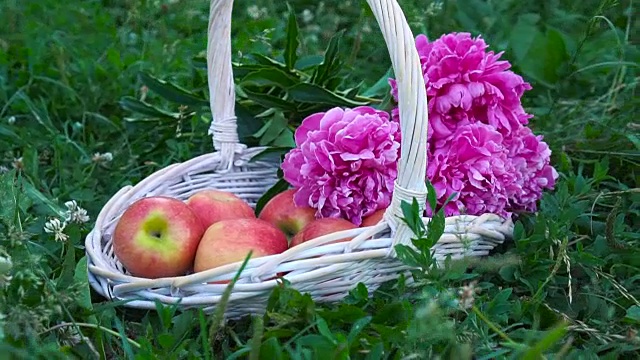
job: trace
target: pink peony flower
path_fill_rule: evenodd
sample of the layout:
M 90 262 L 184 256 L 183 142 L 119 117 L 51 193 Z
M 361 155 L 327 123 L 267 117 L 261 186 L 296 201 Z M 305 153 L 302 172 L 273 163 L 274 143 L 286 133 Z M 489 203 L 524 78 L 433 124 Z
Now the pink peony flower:
M 550 164 L 551 151 L 548 146 L 526 126 L 531 116 L 524 111 L 519 98 L 532 87 L 509 69 L 511 64 L 500 59 L 502 53 L 494 54 L 480 37 L 473 38 L 467 33 L 451 33 L 431 42 L 422 34 L 415 39 L 422 66 L 428 98 L 429 120 L 427 155 L 428 163 L 426 176 L 435 187 L 439 208 L 454 193 L 453 199 L 443 208 L 447 217 L 462 213 L 475 215 L 493 213 L 508 217 L 513 211 L 536 211 L 536 203 L 544 190 L 554 188 L 558 174 Z M 359 107 L 352 109 L 336 108 L 307 117 L 295 133 L 296 147 L 286 155 L 282 167 L 285 179 L 297 189 L 294 199 L 297 204 L 317 208 L 316 217 L 345 218 L 359 226 L 363 218 L 390 204 L 400 151 L 400 136 L 397 106 L 390 114 L 367 107 Z M 396 80 L 390 79 L 393 97 L 397 100 Z
M 295 133 L 296 147 L 286 154 L 282 166 L 285 180 L 298 189 L 293 200 L 300 206 L 306 205 L 317 209 L 316 217 L 345 218 L 357 225 L 361 224 L 362 218 L 390 205 L 394 182 L 397 176 L 397 163 L 399 156 L 399 123 L 390 120 L 388 113 L 364 106 L 351 109 L 334 108 L 324 113 L 317 113 L 305 118 Z
M 542 141 L 543 137 L 534 135 L 530 128 L 522 126 L 505 139 L 505 145 L 509 150 L 509 156 L 514 168 L 513 170 L 516 175 L 516 179 L 513 188 L 510 192 L 511 208 L 515 210 L 521 210 L 533 212 L 537 208 L 536 203 L 545 189 L 553 189 L 556 181 L 559 176 L 555 168 L 550 165 L 550 159 L 551 151 L 546 143 Z
M 520 99 L 525 91 L 532 88 L 520 76 L 507 69 L 511 66 L 508 61 L 500 60 L 502 53 L 494 54 L 480 37 L 473 38 L 467 33 L 450 33 L 430 43 L 424 34 L 416 37 L 416 45 L 423 71 L 428 100 L 429 119 L 427 156 L 428 160 L 427 177 L 436 188 L 439 207 L 453 192 L 458 194 L 444 209 L 447 216 L 463 213 L 475 215 L 490 212 L 506 216 L 515 210 L 535 211 L 537 201 L 541 196 L 543 190 L 553 188 L 558 175 L 554 168 L 549 165 L 551 152 L 540 136 L 536 137 L 526 125 L 532 116 L 524 111 Z M 392 97 L 397 101 L 397 88 L 395 79 L 390 79 Z M 398 121 L 398 107 L 391 110 L 393 120 Z
M 492 125 L 504 135 L 522 124 L 527 124 L 531 116 L 525 112 L 520 102 L 520 98 L 525 91 L 532 88 L 520 76 L 508 70 L 511 66 L 508 61 L 500 60 L 502 53 L 495 54 L 491 51 L 487 51 L 488 46 L 480 36 L 473 39 L 469 33 L 450 33 L 442 36 L 434 42 L 429 42 L 426 36 L 420 34 L 416 39 L 416 45 L 422 66 L 427 93 L 430 118 L 430 128 L 429 137 L 446 138 L 455 132 L 458 123 L 466 124 L 479 121 Z M 390 79 L 393 97 L 397 101 L 397 85 L 395 79 Z
M 458 127 L 446 143 L 439 147 L 428 156 L 427 176 L 435 188 L 439 206 L 443 204 L 452 194 L 456 194 L 450 202 L 445 206 L 444 211 L 446 216 L 456 215 L 462 213 L 472 214 L 493 213 L 504 216 L 508 216 L 510 212 L 506 209 L 509 199 L 509 192 L 516 180 L 512 163 L 509 158 L 509 150 L 504 146 L 503 137 L 492 125 L 475 122 Z M 433 213 L 428 209 L 427 213 L 430 217 Z

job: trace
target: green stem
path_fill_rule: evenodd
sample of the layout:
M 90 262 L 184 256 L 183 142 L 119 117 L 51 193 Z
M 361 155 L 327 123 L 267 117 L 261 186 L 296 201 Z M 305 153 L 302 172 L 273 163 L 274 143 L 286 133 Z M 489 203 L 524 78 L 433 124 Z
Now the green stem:
M 78 322 L 74 323 L 61 323 L 45 330 L 38 334 L 40 335 L 60 328 L 72 326 L 76 326 L 96 329 L 98 330 L 102 330 L 116 337 L 121 338 L 120 334 L 110 329 L 103 327 L 99 325 L 87 323 L 81 323 Z M 124 339 L 137 348 L 140 349 L 141 345 L 135 341 L 126 337 Z
M 509 343 L 517 346 L 518 344 L 514 341 L 507 335 L 501 330 L 492 322 L 474 305 L 472 307 L 473 312 L 483 321 L 496 333 L 502 338 Z

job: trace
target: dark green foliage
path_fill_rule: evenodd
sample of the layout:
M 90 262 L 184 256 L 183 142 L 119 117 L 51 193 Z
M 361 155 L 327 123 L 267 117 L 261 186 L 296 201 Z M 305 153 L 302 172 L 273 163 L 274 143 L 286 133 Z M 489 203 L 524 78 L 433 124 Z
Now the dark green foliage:
M 400 2 L 415 34 L 426 33 L 432 40 L 449 31 L 466 31 L 483 36 L 534 88 L 523 97 L 525 109 L 535 115 L 530 126 L 549 143 L 560 178 L 555 190 L 544 195 L 538 212 L 517 217 L 515 237 L 484 258 L 446 261 L 437 267 L 428 249 L 443 232 L 444 217 L 438 212 L 427 225 L 418 220 L 416 203 L 403 204 L 404 221 L 414 232 L 413 247 L 398 245 L 396 253 L 416 270 L 372 292 L 360 283 L 340 304 L 318 304 L 285 284 L 272 292 L 266 315 L 222 324 L 218 315 L 159 306 L 154 312 L 122 308 L 97 296 L 88 285 L 83 242 L 102 206 L 120 187 L 134 183 L 163 167 L 213 150 L 207 131 L 211 120 L 204 59 L 208 1 L 27 1 L 7 0 L 0 4 L 0 246 L 0 357 L 14 359 L 235 359 L 401 359 L 424 358 L 471 359 L 632 359 L 640 356 L 640 203 L 638 98 L 636 91 L 640 54 L 633 36 L 639 32 L 632 1 L 428 1 L 408 0 Z M 295 128 L 306 115 L 335 106 L 369 105 L 388 109 L 390 64 L 386 47 L 365 1 L 235 1 L 232 33 L 234 75 L 238 87 L 236 109 L 241 139 L 247 144 L 269 146 L 263 156 L 281 156 L 292 147 Z M 62 242 L 42 229 L 49 219 L 65 216 L 65 202 L 74 199 L 92 218 L 87 224 L 67 223 Z M 259 205 L 288 187 L 284 180 L 266 194 Z M 95 155 L 111 152 L 113 159 Z

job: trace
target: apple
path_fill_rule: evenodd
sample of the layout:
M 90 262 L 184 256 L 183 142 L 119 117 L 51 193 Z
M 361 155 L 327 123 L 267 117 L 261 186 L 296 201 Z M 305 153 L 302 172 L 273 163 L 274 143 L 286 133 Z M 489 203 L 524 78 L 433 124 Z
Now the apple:
M 364 218 L 360 226 L 361 227 L 367 227 L 377 225 L 382 219 L 386 210 L 386 208 L 384 209 L 380 209 L 371 214 Z
M 288 248 L 288 241 L 284 233 L 274 226 L 263 220 L 255 218 L 225 219 L 215 223 L 206 230 L 197 249 L 194 264 L 194 271 L 199 272 L 235 262 L 243 261 L 251 250 L 253 258 L 282 253 Z
M 287 237 L 291 237 L 298 233 L 308 224 L 315 220 L 315 209 L 308 206 L 299 206 L 295 205 L 294 200 L 295 189 L 290 189 L 278 194 L 268 201 L 257 218 L 267 221 L 284 232 Z
M 225 191 L 212 189 L 208 189 L 197 192 L 187 199 L 186 203 L 200 219 L 205 229 L 213 224 L 222 220 L 242 218 L 255 218 L 255 213 L 252 207 L 246 202 L 235 194 Z
M 340 231 L 354 229 L 358 227 L 349 221 L 341 218 L 321 218 L 313 221 L 303 228 L 300 232 L 295 235 L 291 241 L 290 247 L 293 247 L 308 241 L 324 235 Z M 347 238 L 332 242 L 330 243 L 349 241 L 353 238 Z
M 149 278 L 170 277 L 182 275 L 191 269 L 199 242 L 205 230 L 196 214 L 182 201 L 174 198 L 159 196 L 152 196 L 138 200 L 128 207 L 121 216 L 116 225 L 113 235 L 113 250 L 115 255 L 126 269 L 134 276 Z

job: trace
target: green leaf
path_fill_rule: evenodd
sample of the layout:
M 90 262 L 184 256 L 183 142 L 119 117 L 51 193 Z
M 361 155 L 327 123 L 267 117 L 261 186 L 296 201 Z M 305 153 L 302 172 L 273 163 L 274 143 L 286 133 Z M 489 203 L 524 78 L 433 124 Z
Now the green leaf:
M 128 359 L 130 360 L 134 360 L 135 358 L 132 349 L 125 332 L 124 326 L 121 321 L 117 318 L 114 318 L 113 320 L 120 336 L 120 344 Z
M 634 306 L 629 307 L 626 312 L 626 318 L 635 322 L 640 323 L 640 306 L 636 305 L 632 305 Z
M 405 264 L 411 267 L 418 268 L 422 265 L 422 260 L 417 256 L 419 255 L 416 251 L 411 248 L 403 244 L 399 244 L 394 247 L 398 258 Z
M 537 14 L 523 14 L 518 17 L 518 20 L 511 30 L 510 35 L 509 46 L 513 53 L 516 64 L 517 63 L 525 59 L 536 38 L 540 32 L 535 24 L 540 20 L 540 16 Z
M 514 225 L 513 236 L 514 241 L 517 241 L 523 239 L 525 232 L 523 223 L 521 221 L 517 221 Z
M 301 337 L 297 339 L 296 344 L 299 347 L 308 347 L 312 348 L 321 353 L 325 353 L 332 350 L 334 344 L 328 340 L 323 336 L 319 335 L 312 334 L 306 335 Z M 306 359 L 311 357 L 303 357 Z
M 427 200 L 429 207 L 428 207 L 432 212 L 432 213 L 436 211 L 437 207 L 437 193 L 434 187 L 431 182 L 427 179 L 425 183 L 427 190 Z
M 259 160 L 270 155 L 277 154 L 281 156 L 285 154 L 290 151 L 293 147 L 285 146 L 271 146 L 269 147 L 255 155 L 251 158 L 251 162 Z
M 297 59 L 297 50 L 299 45 L 299 41 L 298 36 L 299 36 L 297 20 L 296 19 L 295 12 L 291 6 L 287 2 L 287 6 L 289 11 L 289 16 L 287 28 L 287 38 L 284 53 L 285 63 L 288 69 L 293 69 L 296 63 Z
M 166 350 L 170 350 L 174 344 L 176 340 L 172 334 L 164 333 L 158 335 L 157 340 L 161 347 L 165 349 Z
M 516 269 L 517 271 L 517 266 L 513 265 L 508 265 L 501 267 L 499 271 L 499 274 L 502 278 L 503 279 L 508 282 L 512 282 L 516 280 L 515 275 Z
M 296 84 L 296 79 L 292 76 L 277 68 L 272 68 L 270 69 L 264 68 L 250 73 L 242 79 L 239 85 L 246 86 L 274 86 L 285 89 Z
M 75 255 L 75 248 L 68 243 L 65 247 L 67 248 L 65 254 L 64 259 L 62 263 L 62 268 L 61 273 L 59 277 L 56 282 L 56 286 L 59 290 L 63 290 L 68 288 L 72 284 L 75 273 L 76 262 Z
M 512 288 L 506 288 L 499 292 L 494 298 L 487 306 L 486 312 L 488 316 L 498 319 L 504 319 L 508 313 L 511 308 L 511 303 L 509 300 L 513 290 Z
M 174 113 L 163 110 L 156 107 L 148 103 L 139 100 L 129 96 L 124 96 L 119 102 L 120 106 L 124 109 L 133 112 L 151 117 L 155 122 L 158 118 L 163 119 L 167 119 L 178 120 L 180 116 L 178 113 Z M 135 119 L 128 119 L 128 121 L 138 121 Z
M 261 130 L 257 133 L 260 138 L 260 145 L 265 146 L 270 144 L 279 137 L 280 134 L 286 129 L 287 129 L 288 123 L 284 116 L 282 112 L 276 112 L 274 116 L 267 122 Z
M 419 223 L 422 223 L 418 216 L 419 212 L 419 206 L 415 197 L 410 205 L 407 201 L 401 201 L 401 208 L 403 215 L 403 220 L 407 225 L 417 236 L 421 236 L 421 229 Z
M 253 360 L 257 360 L 260 356 L 261 344 L 264 331 L 264 322 L 262 316 L 253 316 L 253 335 L 251 341 L 250 350 L 251 348 L 250 359 Z
M 17 144 L 24 146 L 26 143 L 18 134 L 11 130 L 3 126 L 0 126 L 0 138 L 4 137 Z
M 457 11 L 455 13 L 455 18 L 461 26 L 469 31 L 476 32 L 491 26 L 491 24 L 486 22 L 495 21 L 491 16 L 492 15 L 492 10 L 491 3 L 481 0 L 473 0 L 471 1 L 467 0 L 457 6 Z
M 567 325 L 564 323 L 547 332 L 546 336 L 539 341 L 530 349 L 525 353 L 520 358 L 524 360 L 536 360 L 540 359 L 543 353 L 548 350 L 554 345 L 559 342 L 563 338 L 567 331 Z
M 275 108 L 288 111 L 295 111 L 296 107 L 294 103 L 280 98 L 272 95 L 254 92 L 246 89 L 243 89 L 247 97 L 254 102 L 267 108 Z
M 317 66 L 322 63 L 322 62 L 324 58 L 322 55 L 309 55 L 307 56 L 303 56 L 301 57 L 297 60 L 295 68 L 298 70 L 306 70 L 313 67 Z
M 518 63 L 518 65 L 526 75 L 547 86 L 551 87 L 560 80 L 559 73 L 560 68 L 565 62 L 569 56 L 566 49 L 564 39 L 560 33 L 555 29 L 549 28 L 545 33 L 537 32 L 526 53 Z M 519 49 L 518 52 L 525 53 L 525 49 Z
M 316 322 L 319 333 L 332 343 L 336 345 L 337 342 L 333 334 L 329 328 L 326 321 L 321 317 L 318 314 Z
M 76 265 L 75 271 L 73 277 L 74 281 L 78 284 L 80 284 L 80 292 L 78 297 L 76 297 L 76 304 L 80 305 L 83 309 L 92 310 L 94 305 L 91 302 L 91 289 L 89 289 L 89 279 L 87 271 L 87 259 L 86 255 L 79 259 Z
M 384 346 L 382 342 L 378 342 L 371 348 L 365 359 L 366 360 L 374 360 L 381 359 L 383 358 Z
M 360 83 L 355 86 L 351 88 L 339 91 L 335 91 L 337 94 L 347 98 L 352 99 L 358 96 L 358 94 L 362 85 L 362 83 Z
M 331 38 L 327 47 L 324 53 L 324 61 L 318 66 L 314 72 L 312 77 L 311 82 L 315 84 L 323 84 L 330 78 L 333 73 L 335 69 L 340 67 L 338 56 L 340 41 L 344 34 L 345 30 L 340 30 Z
M 276 195 L 288 189 L 289 185 L 284 179 L 280 179 L 270 188 L 265 193 L 257 202 L 255 212 L 257 217 L 259 215 L 262 209 L 266 204 L 272 198 Z
M 259 64 L 276 67 L 281 69 L 287 71 L 288 69 L 285 64 L 282 63 L 276 60 L 259 53 L 252 53 L 251 55 Z
M 236 103 L 235 109 L 235 113 L 237 118 L 237 127 L 238 135 L 242 143 L 243 143 L 249 146 L 257 146 L 257 142 L 254 143 L 255 139 L 253 138 L 253 134 L 259 130 L 263 122 L 259 119 L 256 119 L 248 109 L 240 103 Z
M 444 209 L 440 209 L 439 211 L 435 213 L 427 225 L 427 242 L 426 247 L 430 248 L 438 242 L 444 232 L 446 221 L 444 214 Z
M 368 102 L 352 100 L 337 94 L 317 85 L 309 83 L 300 83 L 288 89 L 287 91 L 292 100 L 295 101 L 305 103 L 311 103 L 315 104 L 320 103 L 332 106 L 342 106 L 353 107 L 371 104 Z
M 637 136 L 633 134 L 626 134 L 627 139 L 635 146 L 636 150 L 639 150 L 640 152 L 640 138 Z
M 141 72 L 140 75 L 142 82 L 151 90 L 167 100 L 180 104 L 196 106 L 209 106 L 209 101 L 187 90 L 176 85 L 163 80 L 161 80 L 145 72 Z
M 393 74 L 393 69 L 394 68 L 390 67 L 385 74 L 381 77 L 379 79 L 376 83 L 362 93 L 362 96 L 367 97 L 383 97 L 387 95 L 390 90 L 389 79 Z
M 347 336 L 347 341 L 350 347 L 354 342 L 365 327 L 371 322 L 372 318 L 372 316 L 366 316 L 356 321 L 352 326 L 351 330 Z
M 279 134 L 277 138 L 272 141 L 270 145 L 278 147 L 293 148 L 296 146 L 294 139 L 294 135 L 293 131 L 289 128 L 287 127 Z
M 274 69 L 283 71 L 287 69 L 280 66 L 274 65 L 252 64 L 246 64 L 232 63 L 233 69 L 233 73 L 236 78 L 242 78 L 246 76 L 250 73 L 262 70 L 272 70 Z
M 240 358 L 251 351 L 251 348 L 249 347 L 243 347 L 233 353 L 227 357 L 225 358 L 228 360 L 234 360 Z
M 20 185 L 28 183 L 25 181 L 16 179 L 16 170 L 12 170 L 0 175 L 0 195 L 0 221 L 4 220 L 8 222 L 16 220 L 20 210 L 26 211 L 27 207 L 31 205 L 31 201 L 19 191 Z
M 195 313 L 186 312 L 177 315 L 173 317 L 171 321 L 172 323 L 172 333 L 175 338 L 181 338 L 188 335 L 188 332 L 191 330 L 193 322 L 195 318 Z
M 206 56 L 194 56 L 191 60 L 192 65 L 196 68 L 205 70 L 208 68 Z
M 356 286 L 356 287 L 350 290 L 349 294 L 345 300 L 346 303 L 351 303 L 349 304 L 357 303 L 364 300 L 367 300 L 369 296 L 369 293 L 367 288 L 365 284 L 361 282 L 359 282 Z
M 236 273 L 225 289 L 220 300 L 215 309 L 211 317 L 211 323 L 208 331 L 209 343 L 212 343 L 223 325 L 223 322 L 226 309 L 234 287 L 253 255 L 253 250 L 250 250 L 244 259 L 240 267 L 236 272 Z
M 499 349 L 481 357 L 478 357 L 477 360 L 492 360 L 500 358 L 504 358 L 500 356 L 507 354 L 512 351 L 509 349 Z
M 278 341 L 278 339 L 274 337 L 270 337 L 262 343 L 260 353 L 264 359 L 277 360 L 283 359 L 284 357 L 283 351 L 282 347 Z
M 65 210 L 47 196 L 34 187 L 30 182 L 24 181 L 22 184 L 23 190 L 26 196 L 35 204 L 41 205 L 45 205 L 50 211 L 52 216 L 57 216 L 61 217 L 65 215 Z

